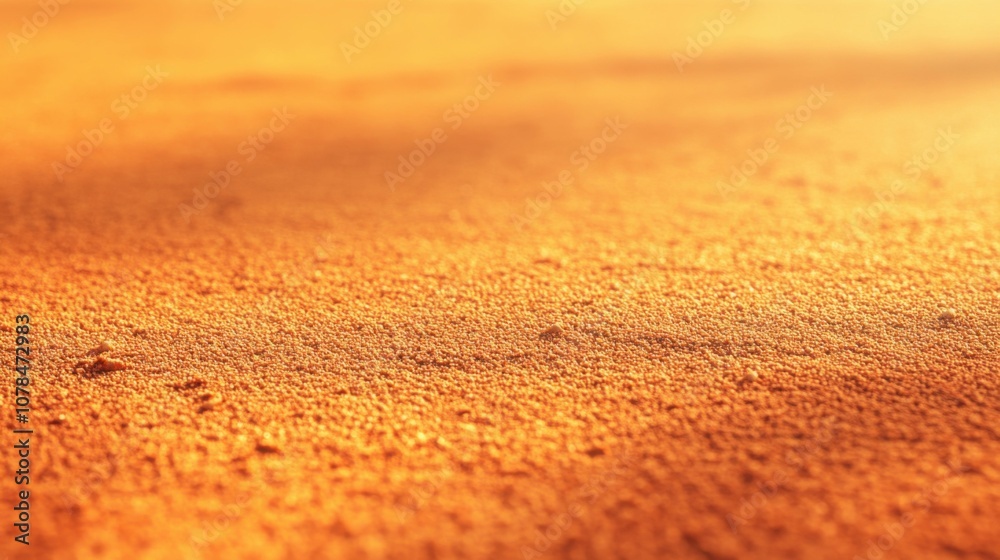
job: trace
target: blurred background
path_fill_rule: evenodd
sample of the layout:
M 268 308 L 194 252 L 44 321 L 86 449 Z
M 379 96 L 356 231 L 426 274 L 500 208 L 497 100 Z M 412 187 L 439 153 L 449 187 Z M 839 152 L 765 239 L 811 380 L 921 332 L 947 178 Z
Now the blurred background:
M 433 0 L 412 5 L 402 0 L 387 24 L 372 25 L 388 2 L 293 2 L 179 1 L 150 3 L 83 1 L 60 4 L 49 17 L 39 4 L 5 1 L 0 8 L 9 36 L 1 61 L 10 84 L 4 91 L 3 166 L 19 185 L 74 185 L 105 170 L 138 164 L 154 173 L 169 165 L 170 175 L 134 211 L 147 207 L 153 219 L 180 203 L 212 171 L 223 167 L 247 135 L 265 125 L 273 108 L 286 107 L 300 119 L 241 181 L 241 192 L 224 192 L 220 200 L 243 204 L 278 188 L 264 168 L 280 159 L 312 177 L 281 197 L 298 205 L 345 190 L 384 197 L 388 206 L 434 184 L 424 181 L 442 172 L 456 185 L 477 185 L 476 173 L 441 171 L 456 159 L 491 171 L 506 151 L 527 157 L 524 163 L 558 170 L 574 147 L 597 132 L 603 119 L 616 114 L 633 124 L 629 152 L 640 166 L 651 156 L 680 158 L 685 168 L 728 171 L 729 161 L 765 137 L 772 121 L 801 103 L 810 87 L 826 83 L 839 100 L 825 112 L 837 115 L 839 136 L 863 139 L 873 150 L 931 134 L 937 125 L 995 117 L 992 107 L 964 113 L 965 101 L 996 85 L 997 38 L 992 25 L 995 4 L 976 0 L 947 2 L 837 1 L 806 3 L 791 0 L 687 2 L 517 0 L 503 3 Z M 386 197 L 384 172 L 419 139 L 443 124 L 443 113 L 472 94 L 482 76 L 492 76 L 503 88 L 457 130 L 432 162 L 422 166 L 398 197 Z M 116 128 L 75 172 L 63 176 L 51 168 L 106 117 Z M 149 67 L 161 68 L 168 77 L 122 118 L 114 103 L 141 83 Z M 497 200 L 510 215 L 535 188 L 514 189 Z M 880 119 L 913 129 L 886 138 Z M 822 142 L 815 126 L 801 142 Z M 680 69 L 676 56 L 699 54 Z M 336 181 L 329 173 L 345 173 L 345 161 L 350 181 Z M 123 177 L 111 190 L 128 191 Z M 358 35 L 367 24 L 378 36 Z M 730 23 L 717 24 L 727 9 Z M 925 118 L 912 119 L 916 105 Z

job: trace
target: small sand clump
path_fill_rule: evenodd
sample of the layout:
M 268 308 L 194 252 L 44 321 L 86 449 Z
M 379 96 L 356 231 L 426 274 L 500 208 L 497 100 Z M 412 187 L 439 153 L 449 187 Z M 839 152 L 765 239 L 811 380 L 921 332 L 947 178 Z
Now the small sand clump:
M 126 369 L 127 367 L 125 363 L 119 360 L 100 357 L 95 360 L 91 366 L 91 371 L 104 373 L 105 372 L 121 371 Z
M 98 356 L 109 351 L 113 350 L 112 344 L 108 341 L 103 341 L 100 345 L 90 350 L 87 355 L 92 356 Z
M 564 332 L 564 330 L 559 324 L 555 324 L 543 332 L 541 336 L 548 337 L 556 337 L 561 336 Z

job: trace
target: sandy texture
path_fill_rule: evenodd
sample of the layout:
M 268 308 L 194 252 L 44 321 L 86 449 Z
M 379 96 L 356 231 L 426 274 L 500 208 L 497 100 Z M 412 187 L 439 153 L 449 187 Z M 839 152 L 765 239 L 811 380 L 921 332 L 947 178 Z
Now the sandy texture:
M 381 4 L 244 4 L 219 21 L 209 2 L 70 4 L 17 53 L 4 54 L 0 259 L 0 331 L 4 355 L 13 355 L 14 315 L 31 313 L 34 351 L 32 547 L 15 546 L 9 519 L 14 480 L 3 477 L 3 553 L 18 559 L 688 558 L 692 559 L 861 558 L 881 542 L 885 558 L 995 559 L 1000 504 L 999 361 L 1000 315 L 999 74 L 996 6 L 968 1 L 930 2 L 885 41 L 877 22 L 892 15 L 891 2 L 755 3 L 587 3 L 553 31 L 544 14 L 558 3 L 410 3 L 349 65 L 340 48 Z M 738 19 L 681 73 L 670 56 L 729 5 Z M 439 127 L 446 137 L 411 177 L 389 188 L 383 175 Z M 106 118 L 112 126 L 90 156 L 60 178 L 52 166 Z M 241 170 L 193 216 L 181 208 L 232 160 Z M 126 112 L 116 102 L 159 66 L 166 75 Z M 775 149 L 743 185 L 718 186 L 767 145 Z M 446 111 L 479 91 L 478 107 L 458 122 Z M 270 125 L 283 127 L 264 139 L 251 162 L 244 141 Z M 35 8 L 3 3 L 9 28 Z M 3 423 L 12 444 L 13 400 L 4 388 Z M 603 136 L 607 149 L 592 159 L 575 151 Z M 778 123 L 809 102 L 808 118 Z M 543 184 L 566 182 L 547 199 Z M 5 442 L 4 469 L 15 463 Z

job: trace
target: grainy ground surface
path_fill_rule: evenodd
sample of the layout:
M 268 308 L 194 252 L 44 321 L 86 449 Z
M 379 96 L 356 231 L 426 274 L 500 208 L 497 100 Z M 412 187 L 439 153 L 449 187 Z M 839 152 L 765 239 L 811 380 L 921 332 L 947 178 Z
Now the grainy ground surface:
M 1000 503 L 998 344 L 1000 337 L 1000 135 L 1000 42 L 993 36 L 998 10 L 987 2 L 929 2 L 884 41 L 877 22 L 892 15 L 890 2 L 758 3 L 587 3 L 553 31 L 544 14 L 557 3 L 410 3 L 349 65 L 339 47 L 384 4 L 330 6 L 317 2 L 239 6 L 220 21 L 209 2 L 69 4 L 27 43 L 4 54 L 0 255 L 3 352 L 12 356 L 14 315 L 30 312 L 33 332 L 32 545 L 15 545 L 6 504 L 2 552 L 17 559 L 688 558 L 692 559 L 863 558 L 881 544 L 888 559 L 996 559 Z M 390 190 L 382 174 L 440 126 L 448 137 L 414 175 Z M 670 56 L 728 6 L 737 19 L 681 73 Z M 106 117 L 114 128 L 74 170 L 58 179 L 52 166 Z M 242 172 L 187 221 L 179 207 L 233 159 Z M 294 117 L 250 162 L 240 145 L 283 107 Z M 718 184 L 770 139 L 776 151 L 743 185 L 720 191 Z M 490 76 L 499 84 L 456 129 L 445 113 Z M 609 118 L 624 128 L 585 171 L 574 152 L 604 132 Z M 169 74 L 127 112 L 113 102 L 141 84 L 148 64 Z M 809 101 L 815 87 L 832 93 L 791 128 L 777 121 Z M 528 208 L 565 169 L 572 182 L 557 197 Z M 1 3 L 5 32 L 36 7 Z M 126 366 L 116 372 L 90 354 L 104 340 L 113 348 L 100 356 Z M 3 428 L 14 428 L 10 391 L 3 389 Z M 6 435 L 3 469 L 13 472 L 12 435 Z M 13 501 L 13 476 L 3 476 L 3 504 Z

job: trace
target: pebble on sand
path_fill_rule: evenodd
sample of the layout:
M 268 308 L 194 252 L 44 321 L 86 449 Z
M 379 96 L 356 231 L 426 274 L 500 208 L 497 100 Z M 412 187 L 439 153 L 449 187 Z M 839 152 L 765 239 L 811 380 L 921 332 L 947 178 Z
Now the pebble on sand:
M 91 366 L 91 371 L 98 372 L 108 372 L 125 370 L 127 367 L 125 363 L 119 360 L 109 359 L 102 357 L 98 357 Z
M 557 324 L 552 326 L 543 332 L 541 336 L 548 337 L 555 337 L 559 336 L 563 334 L 564 330 L 560 325 Z
M 939 318 L 942 321 L 950 322 L 955 320 L 957 316 L 957 312 L 954 308 L 949 308 L 942 312 Z
M 88 353 L 88 355 L 93 356 L 97 356 L 106 352 L 113 350 L 113 347 L 109 341 L 103 341 L 100 345 L 92 349 Z

